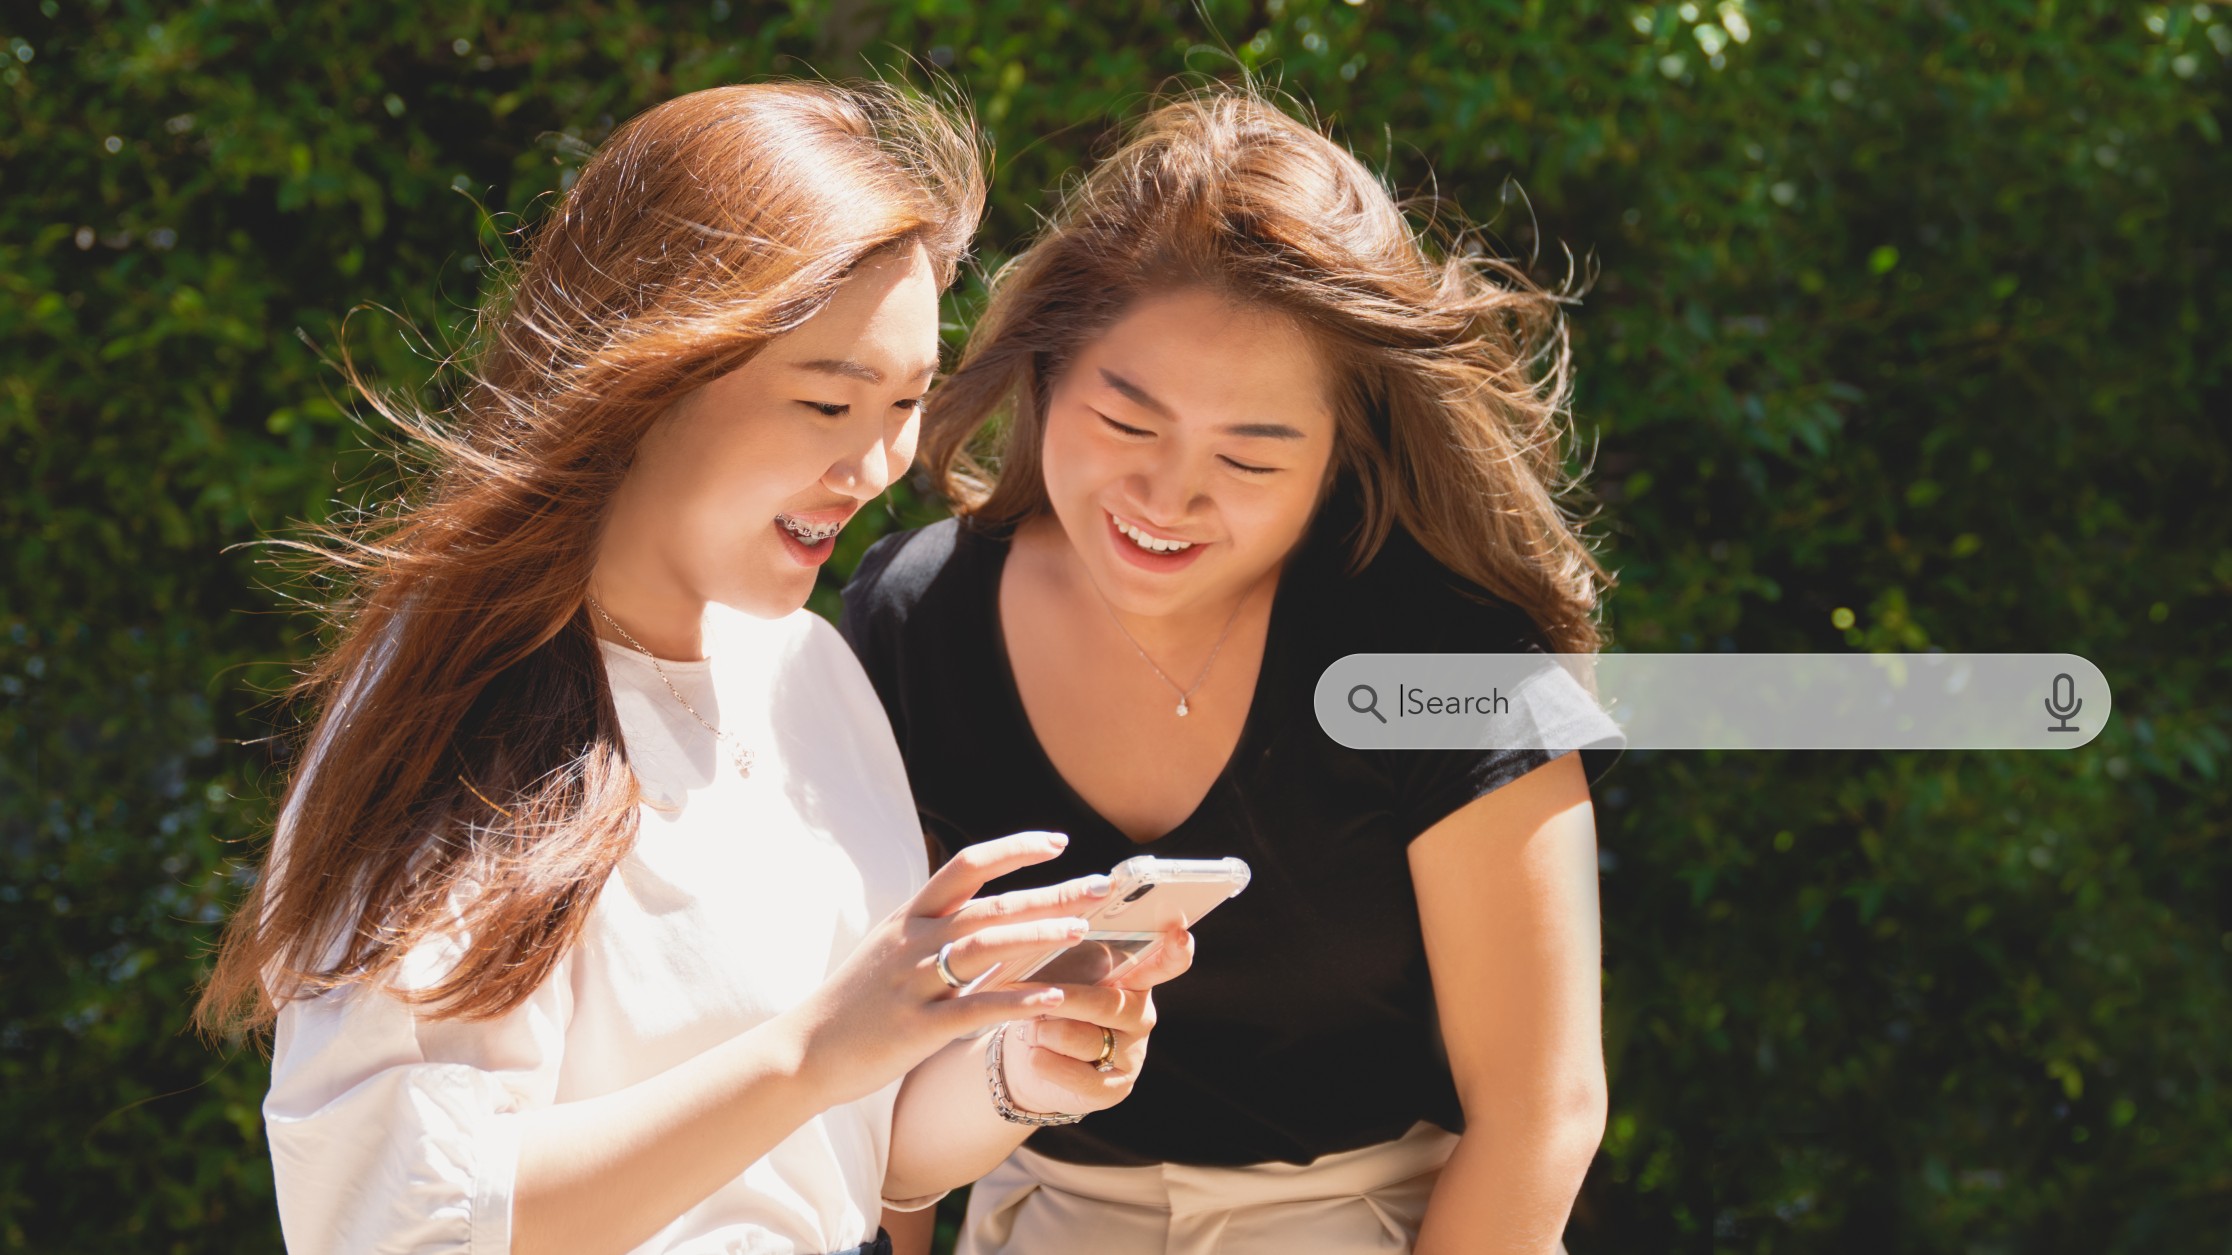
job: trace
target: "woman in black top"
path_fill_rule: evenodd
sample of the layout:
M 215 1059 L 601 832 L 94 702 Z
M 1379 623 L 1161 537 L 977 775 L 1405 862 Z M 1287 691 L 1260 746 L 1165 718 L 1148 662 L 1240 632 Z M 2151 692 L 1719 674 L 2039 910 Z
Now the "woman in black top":
M 929 466 L 963 517 L 879 542 L 848 587 L 843 627 L 890 712 L 927 828 L 949 848 L 1027 827 L 1069 832 L 1070 849 L 1017 884 L 1103 869 L 1131 854 L 1245 858 L 1255 871 L 1249 891 L 1200 924 L 1194 972 L 1159 994 L 1158 1056 L 1125 1106 L 1036 1136 L 973 1195 L 963 1252 L 1552 1251 L 1603 1127 L 1594 832 L 1582 763 L 1540 749 L 1369 753 L 1342 748 L 1317 727 L 1310 698 L 1322 670 L 1352 652 L 1590 651 L 1602 572 L 1558 508 L 1565 373 L 1555 301 L 1505 266 L 1472 258 L 1429 261 L 1385 192 L 1347 152 L 1254 96 L 1220 91 L 1163 106 L 1073 192 L 1043 238 L 1004 271 L 962 365 L 931 399 L 924 430 Z M 1571 684 L 1527 711 L 1560 744 L 1616 744 L 1618 730 Z M 973 436 L 1007 416 L 996 484 L 967 455 Z

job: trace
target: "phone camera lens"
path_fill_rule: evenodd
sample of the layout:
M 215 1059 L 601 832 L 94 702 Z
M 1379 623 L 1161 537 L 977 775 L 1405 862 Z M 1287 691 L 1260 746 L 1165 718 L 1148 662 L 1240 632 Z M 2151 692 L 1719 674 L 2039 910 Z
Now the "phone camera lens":
M 1126 903 L 1135 902 L 1153 890 L 1156 886 L 1150 883 L 1139 887 L 1126 896 L 1122 901 Z

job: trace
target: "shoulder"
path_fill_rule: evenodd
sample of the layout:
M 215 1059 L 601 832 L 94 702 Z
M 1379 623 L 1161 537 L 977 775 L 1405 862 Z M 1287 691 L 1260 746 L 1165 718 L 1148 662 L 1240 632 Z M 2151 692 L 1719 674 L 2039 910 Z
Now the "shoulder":
M 858 676 L 859 667 L 850 650 L 828 620 L 809 609 L 802 608 L 776 619 L 762 619 L 734 610 L 718 618 L 719 648 L 753 660 L 747 669 L 763 671 L 772 685 L 809 676 L 845 681 Z
M 853 785 L 882 784 L 905 793 L 905 772 L 898 760 L 885 710 L 860 660 L 831 622 L 810 609 L 801 609 L 779 619 L 747 621 L 724 641 L 731 649 L 741 644 L 752 655 L 748 667 L 758 671 L 770 723 L 794 753 L 801 746 L 824 767 L 841 753 L 868 754 L 874 760 L 863 767 L 870 775 L 854 774 Z
M 1346 549 L 1321 555 L 1321 569 L 1316 572 L 1321 614 L 1340 620 L 1346 652 L 1407 653 L 1534 652 L 1547 647 L 1543 633 L 1522 608 L 1450 570 L 1399 527 L 1393 530 L 1369 565 L 1354 573 L 1346 571 Z
M 964 532 L 959 519 L 949 518 L 927 526 L 894 533 L 880 538 L 867 550 L 843 591 L 848 611 L 857 603 L 864 609 L 904 612 L 912 607 L 946 572 L 963 546 Z
M 921 832 L 905 767 L 889 715 L 860 658 L 830 622 L 814 611 L 802 609 L 772 625 L 780 629 L 785 647 L 766 696 L 774 753 L 784 758 L 788 777 L 810 782 L 810 792 L 823 797 L 813 820 L 847 832 L 846 842 L 870 842 L 882 857 L 910 870 L 904 892 L 911 893 L 927 876 Z M 888 909 L 894 902 L 882 902 L 871 913 Z
M 802 694 L 795 685 L 774 694 L 779 707 L 798 703 L 802 708 L 789 716 L 794 719 L 808 716 L 827 724 L 845 739 L 863 743 L 871 741 L 890 750 L 883 775 L 904 790 L 904 768 L 899 763 L 886 711 L 859 657 L 833 624 L 811 610 L 801 610 L 791 617 L 795 622 L 793 676 L 810 681 Z
M 997 564 L 1006 540 L 984 534 L 954 517 L 934 524 L 886 536 L 869 548 L 844 588 L 840 631 L 862 657 L 920 639 L 920 630 L 904 631 L 912 621 L 978 614 L 985 603 L 982 593 Z

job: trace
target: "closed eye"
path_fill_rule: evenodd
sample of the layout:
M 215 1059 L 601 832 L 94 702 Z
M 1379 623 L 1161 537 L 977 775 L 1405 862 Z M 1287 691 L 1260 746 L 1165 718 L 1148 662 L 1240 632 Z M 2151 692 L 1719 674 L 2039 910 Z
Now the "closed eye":
M 1220 455 L 1221 460 L 1234 469 L 1250 475 L 1263 475 L 1273 473 L 1280 469 L 1276 467 L 1249 465 L 1235 460 L 1227 456 Z
M 1121 423 L 1106 415 L 1100 415 L 1103 422 L 1121 434 L 1133 437 L 1139 437 L 1153 435 L 1150 431 Z
M 812 401 L 802 401 L 799 403 L 814 410 L 825 417 L 840 417 L 848 413 L 851 408 L 849 404 L 816 402 Z

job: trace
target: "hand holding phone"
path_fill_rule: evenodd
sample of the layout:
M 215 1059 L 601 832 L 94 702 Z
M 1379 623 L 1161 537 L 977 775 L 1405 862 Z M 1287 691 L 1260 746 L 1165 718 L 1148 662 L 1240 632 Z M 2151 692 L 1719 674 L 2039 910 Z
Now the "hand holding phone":
M 1043 983 L 1077 985 L 1114 984 L 1151 957 L 1172 927 L 1190 929 L 1220 903 L 1242 892 L 1252 876 L 1247 864 L 1238 858 L 1210 860 L 1174 860 L 1142 855 L 1121 862 L 1110 873 L 1112 888 L 1101 904 L 1087 915 L 1088 930 L 1076 945 L 1052 948 L 1034 959 L 1000 964 L 974 979 L 964 993 L 995 989 L 1028 979 Z

